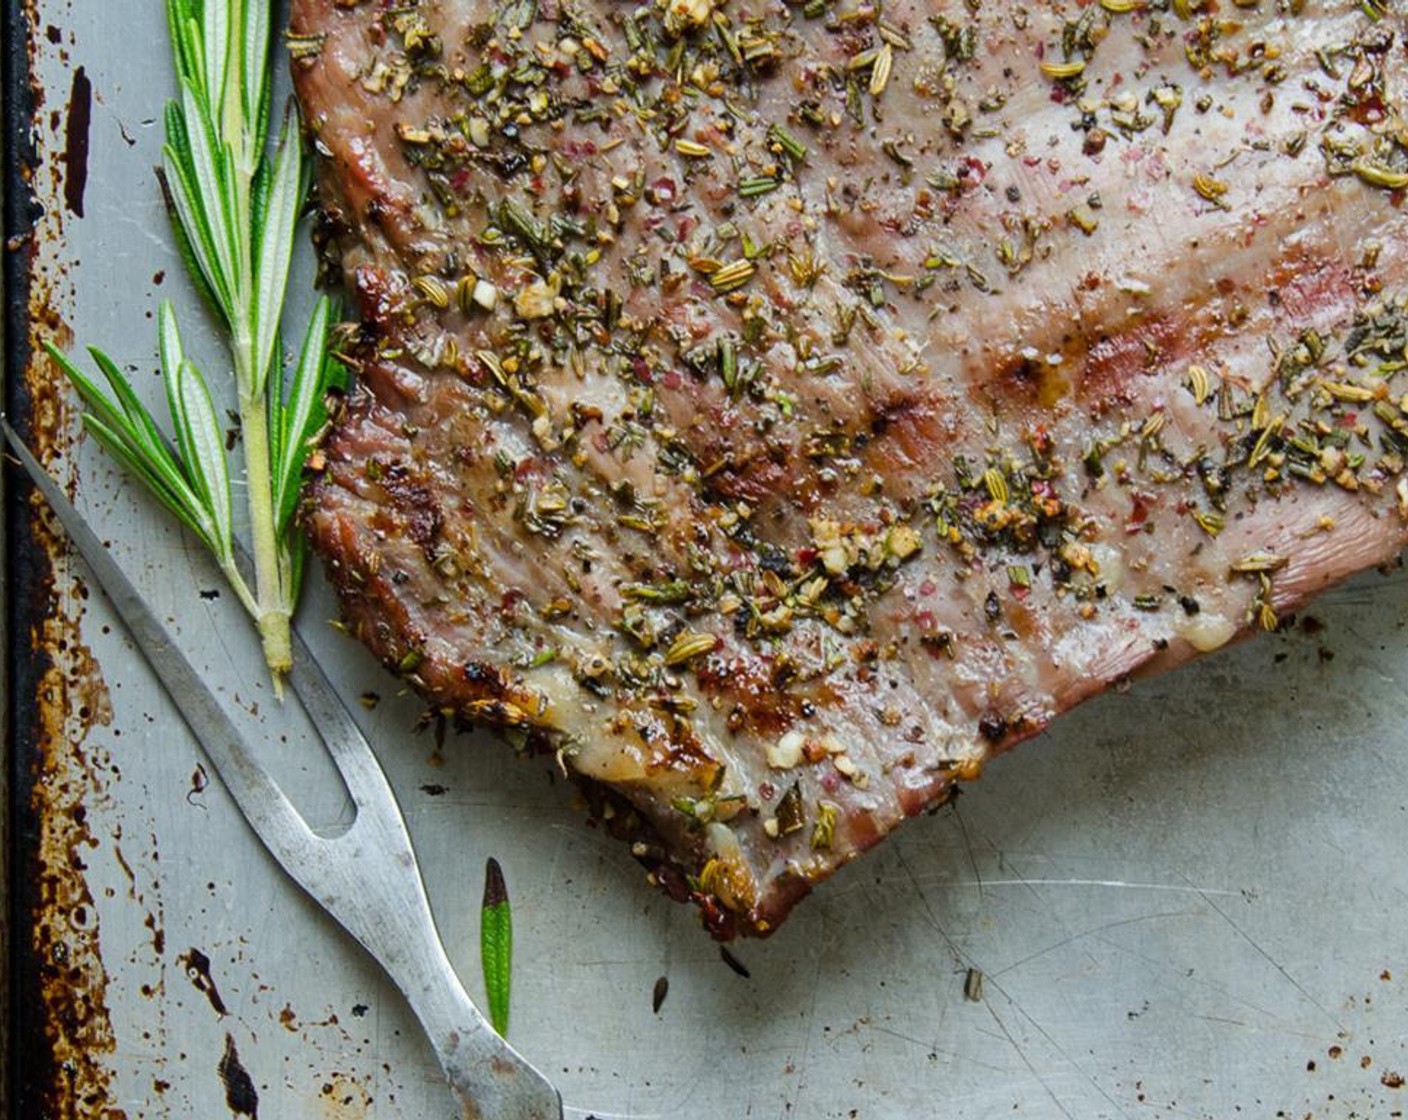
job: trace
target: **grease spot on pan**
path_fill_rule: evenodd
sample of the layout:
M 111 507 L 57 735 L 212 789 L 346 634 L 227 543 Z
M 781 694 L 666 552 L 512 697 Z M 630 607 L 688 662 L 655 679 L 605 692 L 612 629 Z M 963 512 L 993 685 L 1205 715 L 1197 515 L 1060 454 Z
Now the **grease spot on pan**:
M 374 1099 L 361 1084 L 344 1074 L 334 1074 L 321 1088 L 320 1097 L 325 1120 L 365 1120 Z
M 64 195 L 67 209 L 77 217 L 84 217 L 84 196 L 87 185 L 92 107 L 92 84 L 81 65 L 73 74 L 67 117 L 65 152 L 64 158 L 67 171 L 64 182 Z
M 228 1014 L 226 1006 L 210 973 L 210 960 L 207 955 L 197 948 L 193 947 L 178 958 L 188 977 L 197 990 L 204 994 L 217 1014 L 222 1017 Z
M 253 1080 L 241 1063 L 233 1036 L 227 1032 L 224 1052 L 218 1066 L 218 1073 L 225 1088 L 227 1106 L 235 1116 L 246 1116 L 253 1120 L 258 1120 L 258 1096 Z

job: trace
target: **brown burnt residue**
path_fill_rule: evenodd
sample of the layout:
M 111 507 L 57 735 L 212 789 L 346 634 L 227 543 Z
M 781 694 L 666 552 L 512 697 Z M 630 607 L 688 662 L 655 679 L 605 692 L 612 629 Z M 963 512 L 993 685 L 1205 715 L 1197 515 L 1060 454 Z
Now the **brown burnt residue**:
M 90 729 L 111 719 L 107 692 L 98 666 L 79 635 L 84 591 L 71 570 L 64 543 L 39 499 L 32 495 L 28 509 L 10 519 L 15 552 L 25 560 L 10 576 L 14 603 L 17 697 L 14 737 L 18 760 L 16 832 L 30 839 L 14 867 L 18 899 L 24 907 L 15 935 L 21 968 L 22 1002 L 17 1000 L 24 1040 L 15 1077 L 29 1115 L 84 1116 L 115 1120 L 126 1116 L 114 1103 L 104 1057 L 116 1048 L 106 1004 L 107 978 L 102 959 L 98 915 L 85 873 L 98 843 L 89 814 L 103 803 L 107 779 L 85 743 Z M 29 109 L 36 115 L 18 171 L 19 182 L 33 194 L 32 227 L 9 230 L 11 250 L 23 254 L 23 277 L 13 293 L 25 297 L 28 333 L 11 338 L 13 349 L 39 356 L 44 339 L 69 347 L 73 341 L 61 309 L 72 304 L 72 284 L 64 254 L 66 121 L 50 122 L 38 114 L 45 95 L 35 76 L 58 48 L 44 44 L 33 0 L 26 0 L 21 17 L 29 64 Z M 52 363 L 43 357 L 29 360 L 8 388 L 7 404 L 40 461 L 55 470 L 71 440 L 72 424 L 65 390 Z M 88 130 L 81 120 L 73 123 L 75 138 Z
M 335 1073 L 320 1087 L 319 1099 L 324 1120 L 365 1120 L 373 1103 L 373 1099 L 366 1089 L 349 1074 Z
M 251 1120 L 258 1120 L 258 1095 L 253 1080 L 241 1062 L 233 1036 L 227 1032 L 224 1051 L 217 1068 L 226 1094 L 226 1104 L 234 1117 L 246 1116 Z
M 94 897 L 83 873 L 97 844 L 88 813 L 103 794 L 104 784 L 82 746 L 91 725 L 110 721 L 107 693 L 94 661 L 78 639 L 78 612 L 68 615 L 59 595 L 53 596 L 54 612 L 31 637 L 37 655 L 50 659 L 37 691 L 38 736 L 30 809 L 37 831 L 36 852 L 38 895 L 30 939 L 44 1013 L 42 1029 L 55 1078 L 45 1088 L 52 1103 L 64 1102 L 69 1112 L 55 1106 L 52 1115 L 89 1115 L 116 1118 L 124 1113 L 108 1105 L 108 1073 L 100 1059 L 116 1047 L 106 1008 L 107 977 L 102 962 Z
M 193 947 L 177 958 L 178 962 L 183 968 L 195 988 L 206 996 L 213 1010 L 222 1018 L 229 1013 L 209 970 L 211 963 L 208 956 L 199 949 Z
M 71 213 L 80 218 L 84 217 L 84 198 L 88 177 L 89 144 L 92 112 L 92 86 L 84 68 L 80 65 L 74 73 L 68 106 L 64 162 L 66 170 L 64 182 L 64 196 L 67 208 Z

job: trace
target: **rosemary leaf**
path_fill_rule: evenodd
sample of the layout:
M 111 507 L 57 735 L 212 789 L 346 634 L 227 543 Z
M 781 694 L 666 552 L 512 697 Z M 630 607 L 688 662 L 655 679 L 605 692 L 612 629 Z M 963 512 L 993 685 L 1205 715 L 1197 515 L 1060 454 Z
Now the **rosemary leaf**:
M 193 175 L 186 170 L 191 164 L 189 146 L 183 151 L 177 147 L 176 135 L 185 129 L 174 103 L 168 110 L 167 131 L 168 139 L 163 155 L 163 173 L 169 190 L 174 216 L 173 225 L 180 229 L 198 267 L 198 275 L 203 286 L 213 297 L 214 309 L 223 316 L 234 296 L 220 267 L 218 246 L 200 208 Z
M 269 370 L 292 257 L 294 234 L 303 200 L 307 193 L 307 178 L 304 171 L 299 138 L 291 129 L 291 114 L 286 114 L 268 195 L 254 211 L 264 217 L 258 229 L 258 261 L 255 275 L 258 302 L 250 314 L 257 333 L 255 348 L 255 392 L 263 392 L 263 381 Z
M 126 417 L 123 411 L 112 403 L 90 378 L 61 351 L 46 340 L 44 344 L 45 349 L 77 391 L 89 412 L 87 417 L 98 421 L 110 430 L 126 427 Z
M 313 312 L 292 377 L 288 400 L 278 406 L 279 425 L 274 438 L 275 473 L 274 486 L 276 522 L 281 532 L 290 527 L 297 500 L 302 468 L 310 447 L 327 421 L 325 398 L 328 391 L 339 386 L 343 371 L 339 363 L 328 358 L 325 352 L 325 343 L 331 315 L 331 302 L 325 297 L 320 297 Z M 281 394 L 271 390 L 270 397 L 271 405 Z
M 188 469 L 192 483 L 211 521 L 215 537 L 213 552 L 222 566 L 231 562 L 233 533 L 230 482 L 223 437 L 207 386 L 198 369 L 188 360 L 183 360 L 178 367 L 175 377 L 167 381 L 171 409 L 182 458 Z
M 77 389 L 89 411 L 83 423 L 103 447 L 142 482 L 154 496 L 200 538 L 215 553 L 220 539 L 212 516 L 163 439 L 151 417 L 110 357 L 94 347 L 90 352 L 112 388 L 113 400 L 56 348 L 46 342 L 46 349 Z
M 267 76 L 269 59 L 270 13 L 274 6 L 246 0 L 247 21 L 243 38 L 243 71 L 244 119 L 246 129 L 252 133 L 252 145 L 256 151 L 262 149 L 266 139 L 269 116 L 270 86 Z
M 113 361 L 100 349 L 93 347 L 88 352 L 103 374 L 120 407 L 125 427 L 131 430 L 134 441 L 154 449 L 159 448 L 164 444 L 154 421 Z M 98 392 L 94 386 L 92 392 Z
M 509 1023 L 512 952 L 512 926 L 509 900 L 501 869 L 496 859 L 490 857 L 486 864 L 486 877 L 481 916 L 481 960 L 491 1024 L 500 1035 L 506 1037 Z
M 210 122 L 190 89 L 185 88 L 179 102 L 186 151 L 170 148 L 169 158 L 187 157 L 177 165 L 182 183 L 188 185 L 192 209 L 187 228 L 194 224 L 212 249 L 213 271 L 208 270 L 206 278 L 214 289 L 227 294 L 229 302 L 224 309 L 229 317 L 229 307 L 238 291 L 238 249 L 230 196 L 230 166 L 233 160 L 223 151 Z
M 203 16 L 201 29 L 204 52 L 200 59 L 206 83 L 206 94 L 213 103 L 219 104 L 223 99 L 223 85 L 229 69 L 228 62 L 232 43 L 233 21 L 230 6 L 217 0 L 198 0 L 201 4 Z
M 159 462 L 145 456 L 135 448 L 125 433 L 108 427 L 92 413 L 84 417 L 84 426 L 113 457 L 140 480 L 165 508 L 192 531 L 213 552 L 215 548 L 216 536 L 209 517 L 183 478 L 176 473 L 163 471 Z
M 158 319 L 158 348 L 163 378 L 168 380 L 173 377 L 181 362 L 185 360 L 185 352 L 173 304 L 168 300 L 164 300 L 159 304 Z

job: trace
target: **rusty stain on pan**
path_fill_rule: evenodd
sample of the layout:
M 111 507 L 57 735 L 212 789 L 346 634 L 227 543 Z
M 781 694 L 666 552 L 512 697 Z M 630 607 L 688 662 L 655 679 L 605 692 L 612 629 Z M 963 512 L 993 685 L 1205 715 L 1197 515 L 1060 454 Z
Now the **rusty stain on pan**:
M 79 636 L 86 592 L 36 495 L 25 501 L 14 495 L 7 510 L 11 597 L 12 749 L 16 752 L 15 787 L 10 791 L 14 847 L 11 938 L 15 938 L 11 1064 L 16 1115 L 101 1117 L 112 1120 L 125 1115 L 111 1100 L 109 1072 L 102 1059 L 114 1049 L 96 909 L 84 872 L 98 844 L 88 814 L 104 798 L 107 766 L 84 749 L 88 730 L 111 719 L 107 693 L 99 667 Z M 71 302 L 71 280 L 58 260 L 66 198 L 63 153 L 74 146 L 64 109 L 45 114 L 45 94 L 36 77 L 40 63 L 66 62 L 61 37 L 40 43 L 36 0 L 5 10 L 7 51 L 6 242 L 8 405 L 43 463 L 60 464 L 74 428 L 64 389 L 51 362 L 37 357 L 41 338 L 72 343 L 60 309 Z

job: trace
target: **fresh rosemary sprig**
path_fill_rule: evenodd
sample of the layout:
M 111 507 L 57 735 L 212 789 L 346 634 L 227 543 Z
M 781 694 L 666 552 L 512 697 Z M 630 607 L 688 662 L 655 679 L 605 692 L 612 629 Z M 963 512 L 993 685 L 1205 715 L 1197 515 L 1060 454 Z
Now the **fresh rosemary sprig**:
M 276 689 L 291 665 L 289 627 L 301 580 L 306 545 L 293 522 L 299 483 L 311 442 L 326 420 L 324 393 L 342 378 L 342 368 L 326 354 L 330 305 L 319 299 L 286 387 L 280 331 L 295 231 L 309 185 L 295 110 L 286 109 L 278 142 L 270 149 L 270 7 L 259 0 L 167 0 L 167 17 L 180 93 L 166 108 L 161 183 L 179 249 L 195 285 L 226 327 L 235 381 L 254 569 L 252 589 L 234 560 L 231 472 L 216 407 L 200 368 L 185 354 L 172 306 L 162 303 L 159 332 L 161 367 L 175 440 L 169 444 L 119 368 L 100 349 L 89 349 L 107 385 L 106 391 L 51 346 L 47 347 L 86 403 L 85 425 L 101 443 L 207 546 L 257 626 Z

